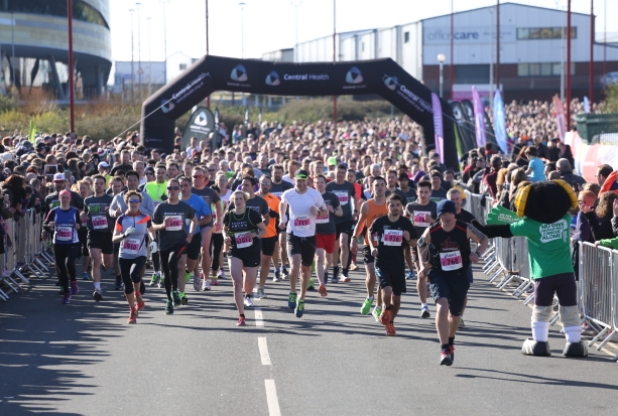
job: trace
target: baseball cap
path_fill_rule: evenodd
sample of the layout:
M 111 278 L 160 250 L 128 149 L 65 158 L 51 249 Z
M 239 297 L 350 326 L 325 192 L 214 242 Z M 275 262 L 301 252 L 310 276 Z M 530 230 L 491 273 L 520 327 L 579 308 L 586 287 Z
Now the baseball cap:
M 449 200 L 443 200 L 438 203 L 437 208 L 437 215 L 439 218 L 442 214 L 447 213 L 451 213 L 456 214 L 456 208 L 454 202 Z
M 64 174 L 62 173 L 56 173 L 55 175 L 54 173 L 53 181 L 56 182 L 66 181 L 66 178 Z
M 301 169 L 296 172 L 294 177 L 297 179 L 305 180 L 309 178 L 309 175 L 307 171 L 303 169 Z
M 337 164 L 337 158 L 332 156 L 327 159 L 327 165 L 330 166 L 336 166 Z
M 98 168 L 100 169 L 101 168 L 109 168 L 109 164 L 107 162 L 103 161 L 98 164 Z

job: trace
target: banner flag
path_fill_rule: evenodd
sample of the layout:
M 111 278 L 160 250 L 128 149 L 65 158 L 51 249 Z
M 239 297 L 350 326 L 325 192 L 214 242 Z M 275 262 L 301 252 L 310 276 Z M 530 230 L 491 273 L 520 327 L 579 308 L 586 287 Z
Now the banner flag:
M 500 90 L 497 90 L 494 97 L 493 122 L 494 132 L 496 140 L 503 154 L 508 154 L 507 138 L 506 125 L 504 104 L 501 95 Z
M 434 126 L 435 148 L 439 155 L 440 159 L 440 163 L 444 164 L 444 149 L 443 120 L 441 104 L 440 100 L 437 94 L 432 92 L 432 98 L 433 120 Z
M 566 133 L 566 127 L 564 110 L 562 102 L 558 96 L 553 96 L 554 110 L 554 116 L 556 117 L 556 121 L 561 141 L 564 142 Z
M 474 111 L 475 124 L 476 140 L 478 147 L 484 147 L 486 142 L 485 130 L 484 113 L 484 108 L 477 90 L 475 86 L 472 86 L 473 101 Z

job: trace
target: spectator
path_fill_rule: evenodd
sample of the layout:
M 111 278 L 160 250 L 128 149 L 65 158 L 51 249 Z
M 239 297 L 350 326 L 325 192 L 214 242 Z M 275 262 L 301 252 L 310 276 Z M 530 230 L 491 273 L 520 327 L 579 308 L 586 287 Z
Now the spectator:
M 537 157 L 537 147 L 530 147 L 525 150 L 525 155 L 529 162 L 528 168 L 526 172 L 531 182 L 537 182 L 545 180 L 544 169 L 544 165 L 542 161 Z
M 570 186 L 574 188 L 576 192 L 580 191 L 582 187 L 586 182 L 584 178 L 580 176 L 573 173 L 571 164 L 566 158 L 562 158 L 557 161 L 557 169 L 559 173 L 559 177 L 569 184 Z

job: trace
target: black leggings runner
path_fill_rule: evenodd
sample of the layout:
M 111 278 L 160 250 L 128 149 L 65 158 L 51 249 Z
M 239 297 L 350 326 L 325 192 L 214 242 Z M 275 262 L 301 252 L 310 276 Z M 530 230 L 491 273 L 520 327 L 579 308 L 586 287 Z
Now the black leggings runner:
M 186 254 L 186 243 L 181 245 L 177 245 L 166 251 L 159 251 L 159 254 L 161 263 L 162 271 L 165 277 L 165 288 L 168 300 L 172 300 L 171 295 L 172 288 L 175 292 L 178 288 L 178 262 L 182 255 Z
M 141 272 L 146 262 L 146 256 L 141 256 L 134 259 L 129 259 L 119 258 L 119 264 L 121 271 L 121 275 L 124 285 L 125 294 L 130 294 L 134 292 L 134 288 L 133 283 L 137 283 L 141 282 Z
M 71 281 L 76 281 L 76 269 L 75 264 L 80 246 L 80 242 L 75 244 L 54 244 L 55 263 L 58 269 L 60 284 L 65 293 L 69 293 L 69 276 Z
M 211 238 L 212 260 L 212 271 L 214 272 L 218 271 L 220 267 L 219 260 L 221 252 L 223 248 L 224 242 L 223 233 L 213 233 Z

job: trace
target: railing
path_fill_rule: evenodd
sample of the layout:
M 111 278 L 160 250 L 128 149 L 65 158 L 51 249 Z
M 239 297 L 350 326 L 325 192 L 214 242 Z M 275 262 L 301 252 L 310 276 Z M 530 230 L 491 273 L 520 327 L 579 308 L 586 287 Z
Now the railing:
M 42 214 L 37 214 L 34 209 L 29 209 L 18 222 L 11 219 L 6 220 L 6 233 L 4 237 L 5 254 L 0 259 L 4 267 L 0 269 L 0 299 L 7 301 L 11 292 L 18 292 L 24 290 L 21 284 L 29 284 L 29 280 L 26 276 L 35 276 L 42 279 L 49 270 L 48 265 L 53 265 L 53 259 L 44 249 L 44 243 L 41 238 L 43 218 Z
M 600 341 L 597 347 L 598 351 L 618 332 L 618 251 L 592 245 L 588 243 L 579 243 L 579 260 L 578 305 L 583 323 L 587 322 L 596 334 L 588 344 L 589 347 Z M 512 290 L 512 295 L 518 298 L 526 294 L 524 304 L 530 303 L 533 299 L 532 287 L 533 283 L 531 276 L 528 255 L 527 240 L 523 237 L 515 237 L 510 239 L 496 238 L 491 240 L 490 247 L 484 255 L 485 263 L 483 267 L 483 272 L 490 277 L 490 283 L 502 277 L 497 287 L 504 290 Z M 480 205 L 483 196 L 466 192 L 467 197 L 466 208 L 480 220 L 481 213 L 490 211 L 492 203 L 488 198 L 485 203 L 485 208 Z M 557 311 L 549 321 L 553 325 L 558 321 L 559 316 Z

